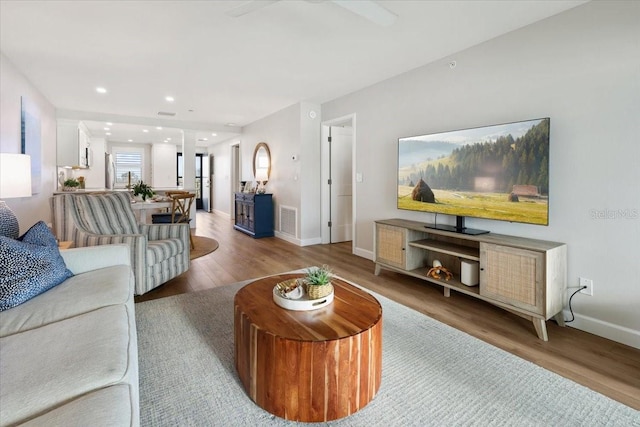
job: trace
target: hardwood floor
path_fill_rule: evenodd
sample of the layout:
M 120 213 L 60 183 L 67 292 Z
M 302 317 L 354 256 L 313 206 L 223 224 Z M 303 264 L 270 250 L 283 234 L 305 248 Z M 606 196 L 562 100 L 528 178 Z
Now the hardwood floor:
M 239 281 L 322 264 L 329 264 L 336 274 L 449 325 L 592 389 L 640 411 L 640 350 L 569 327 L 560 327 L 552 321 L 547 322 L 549 342 L 538 340 L 531 322 L 482 301 L 454 292 L 447 298 L 443 297 L 442 287 L 410 277 L 384 270 L 379 276 L 374 276 L 374 262 L 351 254 L 351 242 L 337 244 L 300 247 L 277 238 L 254 239 L 232 228 L 232 223 L 227 217 L 198 211 L 197 216 L 197 235 L 215 238 L 221 245 L 215 252 L 192 261 L 190 270 L 149 293 L 136 298 L 137 302 L 183 293 L 199 291 L 229 284 Z

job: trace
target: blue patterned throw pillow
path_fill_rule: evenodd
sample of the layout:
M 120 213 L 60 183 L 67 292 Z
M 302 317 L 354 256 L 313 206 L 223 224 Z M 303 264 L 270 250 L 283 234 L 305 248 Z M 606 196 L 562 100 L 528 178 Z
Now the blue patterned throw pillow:
M 36 224 L 17 240 L 12 239 L 4 236 L 0 236 L 0 312 L 23 303 L 57 285 L 73 275 L 67 268 L 59 251 L 56 240 L 44 222 L 40 221 Z

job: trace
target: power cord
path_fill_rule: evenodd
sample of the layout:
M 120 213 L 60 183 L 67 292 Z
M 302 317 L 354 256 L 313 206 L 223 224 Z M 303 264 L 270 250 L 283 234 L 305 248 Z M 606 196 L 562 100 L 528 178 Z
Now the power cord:
M 569 301 L 569 308 L 571 315 L 571 320 L 567 320 L 563 321 L 566 323 L 570 323 L 574 321 L 575 320 L 575 316 L 572 310 L 571 302 L 574 295 L 575 295 L 581 291 L 582 289 L 586 289 L 588 287 L 586 286 L 579 286 L 576 291 L 570 296 Z

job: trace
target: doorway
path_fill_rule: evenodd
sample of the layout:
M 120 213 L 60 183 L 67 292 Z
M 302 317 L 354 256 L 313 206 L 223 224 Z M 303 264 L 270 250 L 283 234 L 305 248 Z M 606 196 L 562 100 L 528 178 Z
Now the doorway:
M 203 209 L 203 157 L 206 155 L 202 153 L 195 153 L 195 177 L 196 191 L 195 189 L 196 197 L 195 199 L 196 203 L 196 210 Z M 177 186 L 181 187 L 183 180 L 182 153 L 178 151 L 177 156 Z
M 352 252 L 355 247 L 355 194 L 356 188 L 354 184 L 355 156 L 355 114 L 323 123 L 321 135 L 321 180 L 322 186 L 321 239 L 323 244 L 352 241 Z

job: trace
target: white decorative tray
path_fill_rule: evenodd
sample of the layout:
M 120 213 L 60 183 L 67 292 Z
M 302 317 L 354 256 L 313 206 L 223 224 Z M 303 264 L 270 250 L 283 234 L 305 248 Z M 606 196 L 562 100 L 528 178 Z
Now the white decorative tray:
M 281 296 L 277 285 L 273 289 L 273 301 L 279 306 L 285 309 L 299 311 L 308 311 L 318 309 L 326 306 L 332 302 L 334 298 L 334 291 L 325 297 L 317 299 L 309 299 L 308 294 L 304 293 L 299 299 L 291 299 Z

